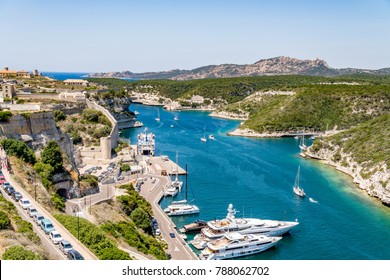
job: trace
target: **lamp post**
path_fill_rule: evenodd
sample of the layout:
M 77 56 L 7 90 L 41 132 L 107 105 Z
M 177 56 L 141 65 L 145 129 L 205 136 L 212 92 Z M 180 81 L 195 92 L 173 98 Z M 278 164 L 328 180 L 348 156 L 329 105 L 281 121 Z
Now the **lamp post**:
M 79 237 L 79 215 L 80 207 L 77 205 L 73 205 L 72 207 L 72 211 L 74 214 L 74 216 L 77 212 L 78 221 L 77 226 L 78 224 L 77 228 L 77 232 L 78 234 L 77 236 L 78 240 L 80 240 Z

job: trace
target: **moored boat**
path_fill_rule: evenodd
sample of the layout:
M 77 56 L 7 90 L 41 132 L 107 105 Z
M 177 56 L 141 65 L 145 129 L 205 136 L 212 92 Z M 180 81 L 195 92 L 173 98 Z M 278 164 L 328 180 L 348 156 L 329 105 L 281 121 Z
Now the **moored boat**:
M 242 234 L 235 232 L 225 234 L 222 238 L 211 241 L 207 243 L 207 247 L 202 251 L 199 257 L 204 260 L 216 260 L 231 259 L 260 253 L 276 245 L 283 237 L 271 237 L 263 235 L 247 234 Z
M 190 243 L 196 248 L 201 248 L 205 246 L 209 240 L 217 239 L 222 237 L 229 232 L 238 232 L 242 234 L 259 234 L 269 236 L 280 236 L 287 233 L 294 227 L 298 225 L 298 221 L 293 222 L 287 221 L 267 220 L 252 218 L 235 218 L 236 211 L 231 203 L 229 204 L 228 213 L 225 219 L 219 220 L 213 220 L 208 222 L 206 227 L 203 228 L 199 234 L 195 236 L 194 240 Z

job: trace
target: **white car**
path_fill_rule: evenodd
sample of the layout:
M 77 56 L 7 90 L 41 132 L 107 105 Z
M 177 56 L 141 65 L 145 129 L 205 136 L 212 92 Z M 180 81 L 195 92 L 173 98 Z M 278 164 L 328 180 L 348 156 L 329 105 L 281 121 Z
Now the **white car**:
M 25 209 L 29 208 L 31 205 L 29 200 L 24 198 L 23 198 L 19 200 L 19 203 L 22 208 Z
M 54 244 L 56 244 L 60 243 L 63 239 L 60 233 L 56 231 L 51 231 L 49 235 L 50 237 L 50 238 Z
M 30 217 L 32 217 L 36 214 L 38 213 L 36 208 L 35 208 L 32 206 L 30 206 L 27 210 L 28 213 Z
M 46 218 L 42 215 L 38 213 L 33 217 L 33 218 L 36 224 L 39 225 L 40 225 L 40 222 L 44 219 Z

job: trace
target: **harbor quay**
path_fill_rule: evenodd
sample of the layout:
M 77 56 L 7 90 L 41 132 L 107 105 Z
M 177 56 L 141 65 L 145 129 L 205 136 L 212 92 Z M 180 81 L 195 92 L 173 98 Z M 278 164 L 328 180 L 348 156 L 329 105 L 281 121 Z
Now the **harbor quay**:
M 173 222 L 167 215 L 160 206 L 159 203 L 163 197 L 164 189 L 171 183 L 170 179 L 166 176 L 155 175 L 151 176 L 152 175 L 147 176 L 143 175 L 139 178 L 144 178 L 144 182 L 141 186 L 140 193 L 145 199 L 151 203 L 153 212 L 158 222 L 162 238 L 166 241 L 168 248 L 167 253 L 170 254 L 172 259 L 181 260 L 197 260 L 198 258 L 185 241 L 180 235 L 180 232 L 178 232 L 176 226 Z M 171 238 L 170 233 L 174 233 L 175 237 Z

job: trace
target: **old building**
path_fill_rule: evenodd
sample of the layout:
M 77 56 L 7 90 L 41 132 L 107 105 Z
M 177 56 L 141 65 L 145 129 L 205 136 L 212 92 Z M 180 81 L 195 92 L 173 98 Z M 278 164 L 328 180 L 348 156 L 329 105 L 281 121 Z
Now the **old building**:
M 68 79 L 64 80 L 65 85 L 78 86 L 84 86 L 84 87 L 88 86 L 89 82 L 87 80 L 79 79 Z
M 16 94 L 15 86 L 12 84 L 8 83 L 4 83 L 3 85 L 2 83 L 2 91 L 0 94 L 0 102 L 4 102 L 4 100 L 10 100 L 14 98 Z

